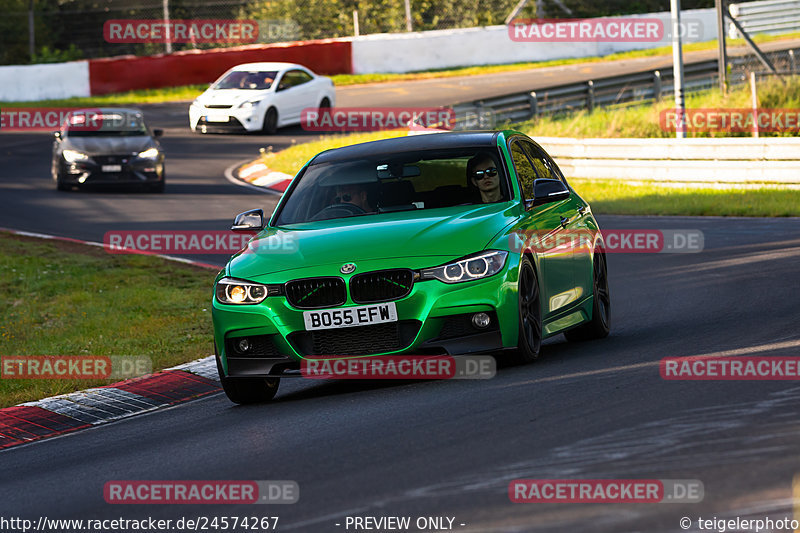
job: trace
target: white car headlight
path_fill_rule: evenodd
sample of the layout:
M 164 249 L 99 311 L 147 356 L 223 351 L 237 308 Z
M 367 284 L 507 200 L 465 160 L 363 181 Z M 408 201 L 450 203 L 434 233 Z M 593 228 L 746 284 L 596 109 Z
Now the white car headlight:
M 457 283 L 485 278 L 496 274 L 504 267 L 508 253 L 504 251 L 489 251 L 475 254 L 441 266 L 420 270 L 420 280 L 437 279 L 446 283 Z
M 158 157 L 159 153 L 158 149 L 154 147 L 148 149 L 137 154 L 137 158 L 148 159 L 155 159 Z
M 245 305 L 252 305 L 260 303 L 267 297 L 268 291 L 266 285 L 227 278 L 222 278 L 217 282 L 215 292 L 216 298 L 219 302 L 224 304 Z
M 69 149 L 65 149 L 62 153 L 63 157 L 67 162 L 72 163 L 79 161 L 87 160 L 90 158 L 87 154 L 74 150 Z
M 239 108 L 244 109 L 252 108 L 258 105 L 261 101 L 262 100 L 254 100 L 250 101 L 246 101 L 238 105 Z

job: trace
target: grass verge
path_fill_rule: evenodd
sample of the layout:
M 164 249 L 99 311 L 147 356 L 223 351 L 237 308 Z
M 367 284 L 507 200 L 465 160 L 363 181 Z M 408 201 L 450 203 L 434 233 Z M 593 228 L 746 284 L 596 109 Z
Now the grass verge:
M 0 357 L 7 355 L 52 355 L 147 356 L 151 358 L 154 370 L 172 366 L 208 355 L 211 351 L 212 328 L 210 314 L 212 286 L 215 273 L 210 270 L 144 255 L 111 255 L 101 249 L 78 244 L 36 239 L 0 232 L 0 270 L 5 274 L 0 280 L 0 313 L 4 318 L 0 328 Z M 109 380 L 0 379 L 0 407 L 107 384 Z
M 662 129 L 660 118 L 661 111 L 674 109 L 674 101 L 666 98 L 657 103 L 619 107 L 597 108 L 591 112 L 584 110 L 561 115 L 538 117 L 534 120 L 508 125 L 533 137 L 622 138 L 671 138 L 675 136 L 674 130 Z M 800 109 L 800 75 L 778 79 L 759 80 L 758 89 L 759 108 L 786 109 Z M 686 94 L 685 105 L 687 109 L 752 108 L 749 85 L 741 85 L 724 95 L 715 89 Z M 750 132 L 729 133 L 725 132 L 690 132 L 687 137 L 750 137 Z M 762 132 L 760 136 L 798 136 L 798 130 L 781 132 Z
M 271 170 L 285 173 L 293 176 L 301 169 L 304 164 L 321 151 L 360 143 L 389 138 L 407 136 L 408 130 L 397 130 L 364 133 L 326 135 L 317 140 L 295 145 L 278 152 L 261 154 L 261 159 Z
M 759 188 L 739 188 L 723 189 L 692 187 L 680 187 L 656 183 L 634 184 L 620 180 L 603 180 L 571 179 L 570 183 L 581 196 L 591 204 L 593 212 L 600 214 L 645 215 L 722 216 L 775 217 L 800 216 L 800 190 L 767 187 Z
M 336 86 L 342 87 L 352 85 L 480 75 L 584 63 L 590 63 L 639 58 L 672 54 L 671 45 L 657 48 L 624 52 L 601 56 L 562 59 L 536 62 L 526 62 L 507 64 L 470 66 L 403 73 L 340 74 L 331 76 Z M 168 102 L 191 101 L 207 88 L 207 83 L 187 86 L 133 91 L 100 96 L 63 99 L 34 102 L 0 102 L 3 107 L 25 107 L 29 106 L 46 107 L 118 106 Z M 682 47 L 684 52 L 711 50 L 717 48 L 717 40 L 687 44 Z M 753 40 L 758 43 L 792 39 L 800 37 L 800 32 L 781 35 L 756 35 Z M 743 39 L 728 39 L 727 44 L 730 48 L 746 45 Z

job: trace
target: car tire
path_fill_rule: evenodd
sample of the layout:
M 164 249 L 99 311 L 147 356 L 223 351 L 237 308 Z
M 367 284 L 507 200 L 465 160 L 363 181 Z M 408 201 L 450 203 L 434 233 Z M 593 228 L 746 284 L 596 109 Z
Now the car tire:
M 219 356 L 215 356 L 216 364 L 222 387 L 227 397 L 233 402 L 241 405 L 267 402 L 273 399 L 277 392 L 279 385 L 279 378 L 235 378 L 225 377 Z
M 538 278 L 531 259 L 523 255 L 520 265 L 518 286 L 519 332 L 517 349 L 512 358 L 512 362 L 518 364 L 526 364 L 532 362 L 538 358 L 540 353 L 542 340 L 542 318 Z
M 324 98 L 323 98 L 318 107 L 319 110 L 328 109 L 331 107 L 330 102 L 330 100 L 326 97 Z
M 270 135 L 277 133 L 278 115 L 277 108 L 271 107 L 265 112 L 262 128 L 263 133 Z
M 155 193 L 163 193 L 165 190 L 165 181 L 162 179 L 159 183 L 152 185 L 149 187 L 149 191 Z
M 71 190 L 72 187 L 61 180 L 57 178 L 56 179 L 56 189 L 59 191 L 67 191 Z
M 598 248 L 595 254 L 593 265 L 593 298 L 592 317 L 590 321 L 565 332 L 565 336 L 568 341 L 583 341 L 608 337 L 610 330 L 610 295 L 608 285 L 606 253 Z

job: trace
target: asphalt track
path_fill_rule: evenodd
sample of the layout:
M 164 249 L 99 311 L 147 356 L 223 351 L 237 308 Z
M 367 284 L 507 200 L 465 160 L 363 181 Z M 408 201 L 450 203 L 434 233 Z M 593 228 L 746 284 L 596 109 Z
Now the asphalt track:
M 368 382 L 285 380 L 273 404 L 235 407 L 222 394 L 105 426 L 0 452 L 0 516 L 31 518 L 171 518 L 206 516 L 280 516 L 278 531 L 344 531 L 345 516 L 450 516 L 457 531 L 680 531 L 680 519 L 704 517 L 793 517 L 793 482 L 800 469 L 800 384 L 763 381 L 717 382 L 666 381 L 659 378 L 658 361 L 667 356 L 712 355 L 800 355 L 795 294 L 799 285 L 800 219 L 748 219 L 599 216 L 601 226 L 611 229 L 699 229 L 705 233 L 705 251 L 693 254 L 613 254 L 608 257 L 614 321 L 609 339 L 573 345 L 559 337 L 547 342 L 541 359 L 530 366 L 505 367 L 490 381 Z M 305 135 L 294 128 L 273 136 L 194 136 L 185 129 L 185 116 L 174 105 L 145 108 L 154 126 L 166 126 L 168 187 L 165 195 L 107 191 L 57 193 L 48 175 L 49 137 L 43 134 L 0 134 L 0 226 L 97 241 L 110 229 L 226 229 L 235 213 L 257 206 L 269 212 L 276 198 L 230 184 L 222 176 L 225 169 L 268 143 L 278 149 Z M 297 480 L 301 500 L 292 506 L 109 505 L 103 499 L 104 482 L 128 479 L 232 479 Z M 507 484 L 517 478 L 697 479 L 705 485 L 705 500 L 692 504 L 511 504 Z M 218 255 L 199 258 L 222 264 L 226 258 Z

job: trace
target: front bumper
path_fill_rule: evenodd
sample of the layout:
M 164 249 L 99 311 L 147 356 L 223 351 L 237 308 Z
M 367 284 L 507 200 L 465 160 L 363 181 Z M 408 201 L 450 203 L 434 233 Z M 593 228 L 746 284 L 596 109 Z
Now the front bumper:
M 64 183 L 77 185 L 110 184 L 128 185 L 133 184 L 157 184 L 163 180 L 165 167 L 163 157 L 155 160 L 139 159 L 129 156 L 94 156 L 86 160 L 70 163 L 61 158 L 59 165 L 59 180 Z M 110 167 L 115 167 L 113 171 L 106 170 Z
M 249 108 L 207 108 L 203 106 L 192 104 L 189 109 L 190 126 L 193 131 L 199 130 L 203 132 L 215 131 L 226 132 L 250 132 L 262 130 L 263 122 L 263 115 L 258 106 Z
M 519 257 L 509 254 L 503 270 L 487 279 L 456 284 L 447 284 L 436 280 L 416 281 L 408 296 L 395 301 L 398 322 L 306 332 L 303 319 L 303 310 L 291 307 L 284 296 L 270 296 L 261 304 L 249 306 L 228 305 L 213 301 L 212 314 L 216 347 L 226 374 L 232 377 L 278 375 L 286 370 L 299 368 L 302 358 L 313 355 L 372 356 L 395 354 L 451 354 L 486 353 L 516 346 L 518 329 L 517 280 Z M 488 313 L 492 320 L 487 328 L 479 329 L 471 325 L 471 315 L 481 312 Z M 237 343 L 244 338 L 248 339 L 251 349 L 247 355 L 237 349 Z M 348 300 L 342 307 L 356 306 L 348 296 Z

